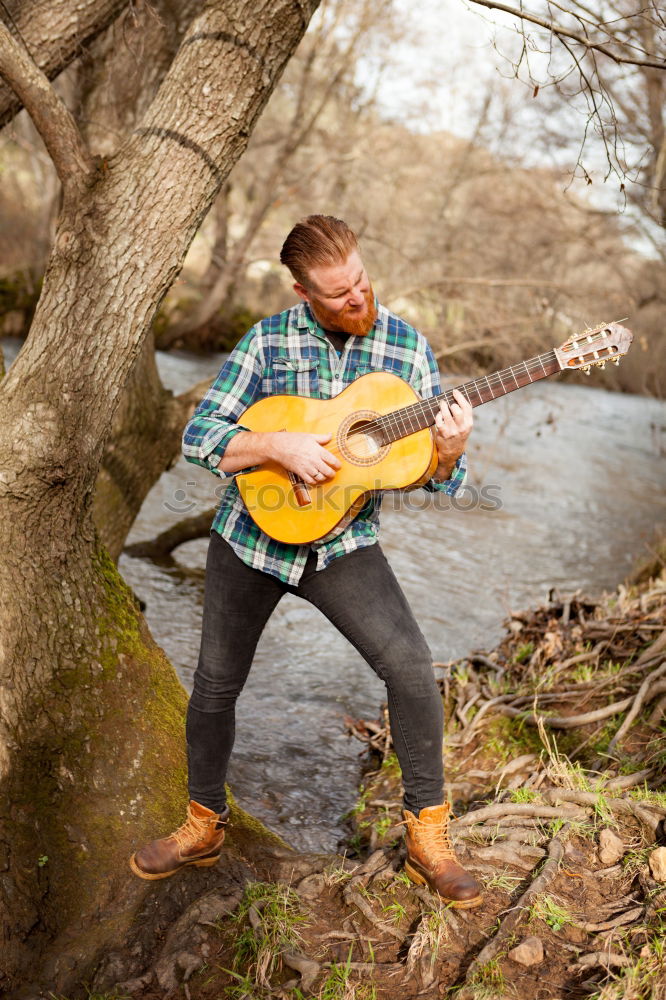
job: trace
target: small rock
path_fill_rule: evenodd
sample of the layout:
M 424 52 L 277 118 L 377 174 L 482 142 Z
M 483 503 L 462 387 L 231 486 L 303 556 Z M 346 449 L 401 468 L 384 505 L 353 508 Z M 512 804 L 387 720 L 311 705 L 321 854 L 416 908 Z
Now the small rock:
M 515 961 L 524 966 L 531 966 L 539 964 L 543 961 L 544 957 L 543 946 L 541 939 L 535 936 L 531 936 L 522 941 L 519 945 L 512 949 L 508 954 L 509 959 Z
M 600 847 L 599 852 L 599 859 L 603 866 L 610 866 L 615 864 L 623 855 L 625 851 L 625 846 L 622 840 L 610 829 L 605 828 L 600 831 L 599 840 Z
M 321 874 L 314 874 L 306 876 L 296 887 L 297 894 L 303 898 L 308 899 L 314 899 L 320 896 L 326 887 L 326 883 L 325 876 Z
M 658 847 L 649 855 L 649 866 L 653 877 L 657 882 L 666 883 L 666 847 Z

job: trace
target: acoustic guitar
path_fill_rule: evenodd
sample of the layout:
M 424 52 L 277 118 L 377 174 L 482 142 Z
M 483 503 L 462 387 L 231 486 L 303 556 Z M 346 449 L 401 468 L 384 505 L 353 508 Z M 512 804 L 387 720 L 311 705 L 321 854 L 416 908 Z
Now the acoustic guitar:
M 453 402 L 452 390 L 423 400 L 407 382 L 392 373 L 379 371 L 362 375 L 338 395 L 328 400 L 292 395 L 276 395 L 259 400 L 247 409 L 240 420 L 250 431 L 301 431 L 333 435 L 326 448 L 338 457 L 342 468 L 320 485 L 310 486 L 278 464 L 270 462 L 236 477 L 238 488 L 249 513 L 263 532 L 282 543 L 303 544 L 334 536 L 354 518 L 373 491 L 416 488 L 432 477 L 438 463 L 433 428 L 440 401 Z M 474 407 L 562 371 L 581 370 L 589 374 L 592 366 L 604 367 L 607 361 L 615 363 L 628 351 L 634 335 L 618 323 L 609 323 L 587 331 L 551 351 L 456 387 Z

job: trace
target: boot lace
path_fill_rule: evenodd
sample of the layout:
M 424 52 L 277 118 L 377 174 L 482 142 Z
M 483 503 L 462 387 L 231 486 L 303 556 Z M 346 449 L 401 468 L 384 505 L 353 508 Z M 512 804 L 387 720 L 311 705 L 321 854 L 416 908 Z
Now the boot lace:
M 436 863 L 440 861 L 457 860 L 449 835 L 449 827 L 450 815 L 448 811 L 440 823 L 425 822 L 416 817 L 414 821 L 410 821 L 411 833 L 418 844 L 427 854 L 430 861 Z
M 207 835 L 210 822 L 210 818 L 197 818 L 189 809 L 187 819 L 183 825 L 171 834 L 177 843 L 180 849 L 184 850 L 201 840 Z

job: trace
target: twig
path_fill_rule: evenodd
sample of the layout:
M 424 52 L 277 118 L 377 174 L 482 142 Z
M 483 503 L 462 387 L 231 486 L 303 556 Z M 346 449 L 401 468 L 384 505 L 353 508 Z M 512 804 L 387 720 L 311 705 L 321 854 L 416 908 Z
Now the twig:
M 589 51 L 596 51 L 606 56 L 615 62 L 664 70 L 666 66 L 665 62 L 654 59 L 640 59 L 619 55 L 611 50 L 605 43 L 592 41 L 588 38 L 562 26 L 521 9 L 513 8 L 496 0 L 470 0 L 472 2 L 490 9 L 497 9 L 550 31 L 555 37 L 572 39 Z

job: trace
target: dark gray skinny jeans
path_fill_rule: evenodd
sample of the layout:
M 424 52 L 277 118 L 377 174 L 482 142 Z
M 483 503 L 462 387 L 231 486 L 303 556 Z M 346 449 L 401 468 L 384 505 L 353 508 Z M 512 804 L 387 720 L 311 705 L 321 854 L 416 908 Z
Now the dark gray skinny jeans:
M 190 798 L 218 813 L 226 806 L 225 779 L 235 735 L 235 704 L 248 675 L 260 635 L 268 618 L 286 591 L 315 604 L 360 653 L 386 685 L 392 738 L 402 771 L 405 807 L 413 811 L 443 802 L 443 704 L 434 676 L 430 651 L 400 587 L 378 543 L 337 558 L 323 570 L 316 572 L 316 553 L 310 552 L 300 583 L 294 587 L 245 564 L 217 532 L 212 531 L 207 558 L 201 649 L 188 709 L 186 728 Z

